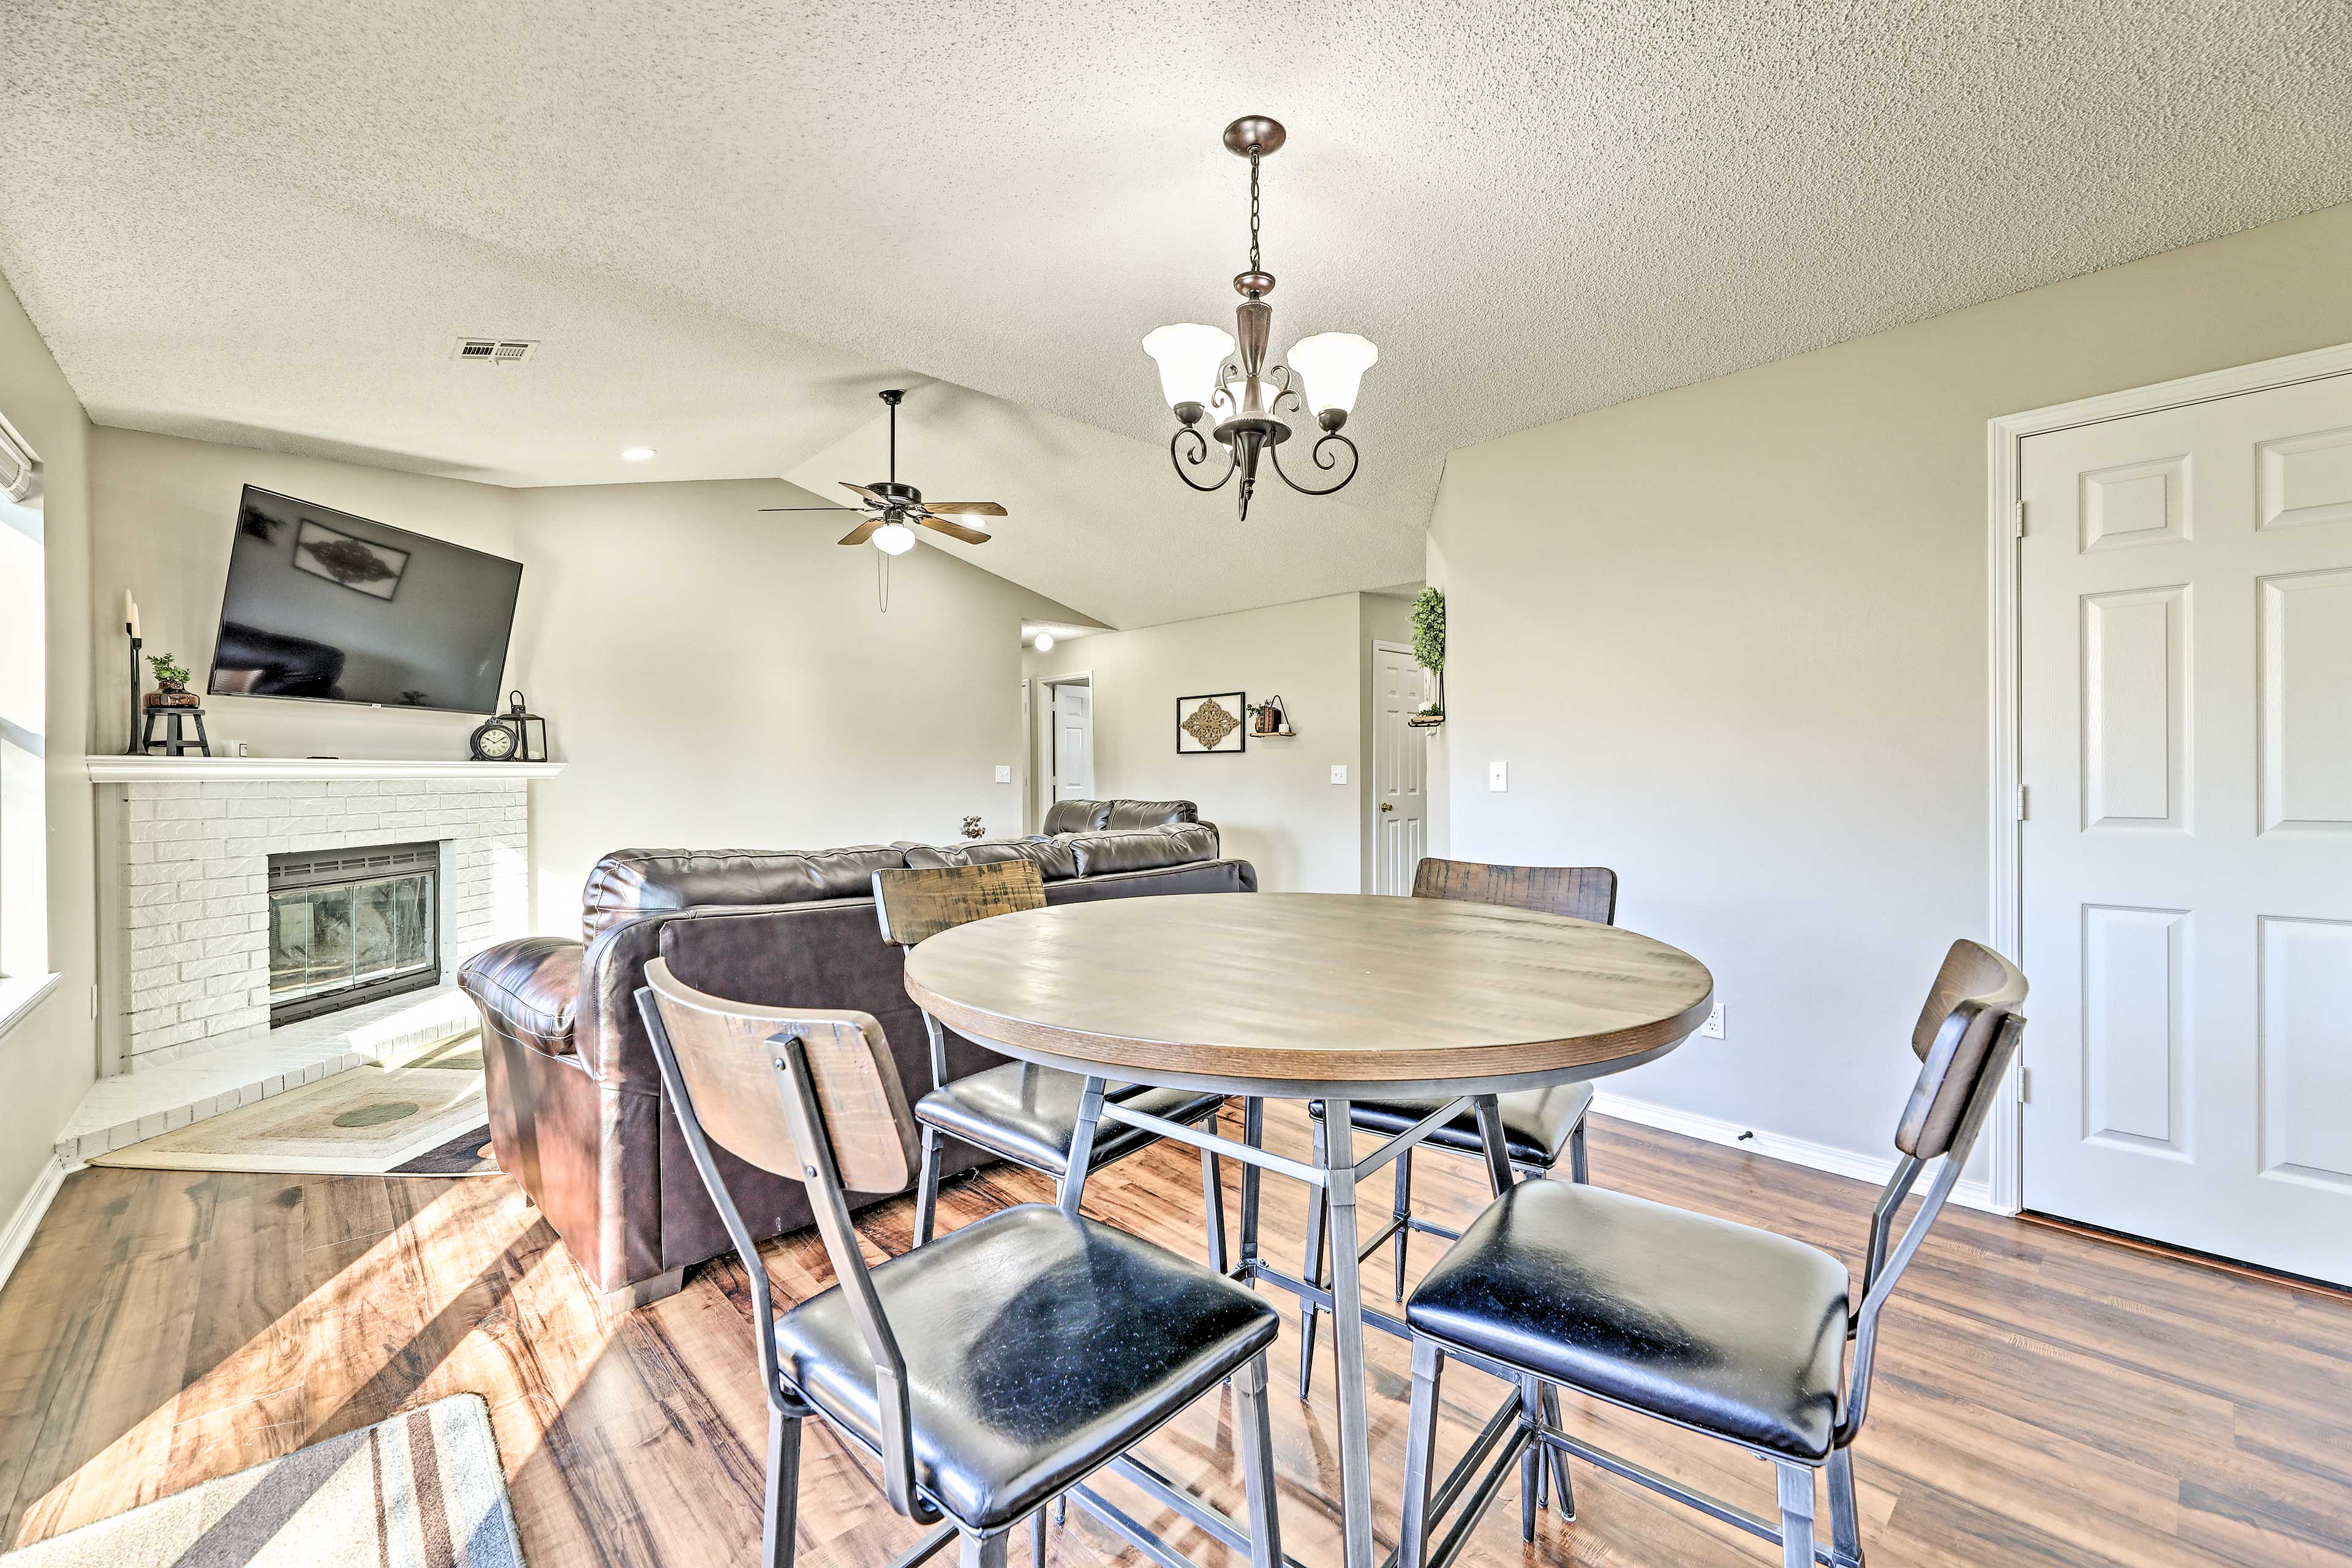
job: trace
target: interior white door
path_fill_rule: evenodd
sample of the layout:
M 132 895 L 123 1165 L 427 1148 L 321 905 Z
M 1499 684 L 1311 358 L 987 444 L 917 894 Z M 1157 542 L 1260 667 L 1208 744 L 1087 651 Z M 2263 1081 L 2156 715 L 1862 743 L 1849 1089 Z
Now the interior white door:
M 1374 745 L 1374 893 L 1402 895 L 1410 894 L 1416 866 L 1426 851 L 1426 745 L 1423 734 L 1406 721 L 1422 702 L 1423 675 L 1408 650 L 1376 643 L 1374 652 L 1376 703 Z
M 2352 378 L 2331 378 L 2035 437 L 2022 442 L 2022 593 L 2023 963 L 2030 979 L 2023 1196 L 2029 1208 L 2314 1278 L 2352 1284 Z
M 1091 692 L 1087 686 L 1057 685 L 1052 689 L 1055 695 L 1055 799 L 1092 799 L 1094 793 L 1092 755 Z

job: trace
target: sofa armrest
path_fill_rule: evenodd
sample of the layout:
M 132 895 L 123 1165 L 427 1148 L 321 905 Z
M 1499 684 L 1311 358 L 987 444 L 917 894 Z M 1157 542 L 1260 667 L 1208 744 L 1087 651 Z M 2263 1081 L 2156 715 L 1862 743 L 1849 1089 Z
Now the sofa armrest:
M 495 944 L 467 960 L 459 972 L 459 984 L 484 1012 L 486 1026 L 546 1057 L 575 1056 L 574 1030 L 586 950 L 582 942 L 565 938 L 529 937 Z

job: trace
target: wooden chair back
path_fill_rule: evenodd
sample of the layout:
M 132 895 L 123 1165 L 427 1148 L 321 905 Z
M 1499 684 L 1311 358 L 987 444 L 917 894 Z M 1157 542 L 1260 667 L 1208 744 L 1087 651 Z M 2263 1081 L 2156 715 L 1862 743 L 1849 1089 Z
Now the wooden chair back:
M 1911 1041 L 1923 1065 L 1896 1132 L 1895 1144 L 1903 1153 L 1926 1162 L 1949 1152 L 1991 1075 L 2006 1070 L 2006 1053 L 1996 1053 L 1996 1044 L 2011 1018 L 2018 1013 L 2029 989 L 2025 976 L 2003 956 L 1974 942 L 1964 939 L 1953 942 L 1935 979 Z
M 1603 867 L 1553 868 L 1499 865 L 1427 858 L 1417 863 L 1412 891 L 1414 897 L 1501 905 L 1561 915 L 1604 924 L 1612 924 L 1617 893 L 1617 873 Z
M 941 931 L 980 919 L 1045 907 L 1043 881 L 1035 863 L 1024 859 L 959 867 L 887 868 L 873 872 L 874 897 L 884 941 L 908 949 Z
M 645 973 L 690 1103 L 677 1110 L 697 1119 L 709 1139 L 747 1163 L 777 1174 L 805 1182 L 817 1152 L 798 1149 L 792 1130 L 784 1066 L 776 1042 L 781 1036 L 800 1040 L 821 1121 L 842 1185 L 856 1192 L 893 1193 L 904 1189 L 916 1171 L 917 1132 L 885 1034 L 877 1019 L 861 1012 L 774 1008 L 721 999 L 684 985 L 658 958 L 647 963 Z

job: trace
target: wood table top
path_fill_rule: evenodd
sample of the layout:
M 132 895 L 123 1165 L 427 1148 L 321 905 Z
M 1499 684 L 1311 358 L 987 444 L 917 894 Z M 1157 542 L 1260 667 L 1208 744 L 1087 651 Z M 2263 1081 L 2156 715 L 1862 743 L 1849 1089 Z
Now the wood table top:
M 1668 1051 L 1705 1020 L 1713 998 L 1708 970 L 1683 951 L 1623 929 L 1503 906 L 1386 896 L 1260 893 L 1137 897 L 1056 906 L 981 920 L 933 936 L 908 952 L 905 985 L 915 1001 L 950 1028 L 1024 1058 L 1153 1084 L 1345 1095 L 1351 1085 L 1395 1095 L 1518 1088 L 1599 1076 Z

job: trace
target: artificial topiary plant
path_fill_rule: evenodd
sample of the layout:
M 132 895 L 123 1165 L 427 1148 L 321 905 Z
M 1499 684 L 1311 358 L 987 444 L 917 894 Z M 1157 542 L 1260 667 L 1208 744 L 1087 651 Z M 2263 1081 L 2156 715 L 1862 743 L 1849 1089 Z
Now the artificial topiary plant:
M 1445 661 L 1446 618 L 1445 595 L 1440 588 L 1427 587 L 1414 599 L 1411 613 L 1413 657 L 1419 665 L 1437 677 L 1437 698 L 1419 710 L 1415 717 L 1434 721 L 1444 719 L 1444 671 Z
M 190 669 L 178 662 L 172 654 L 145 655 L 160 688 L 168 691 L 182 691 L 192 676 Z

